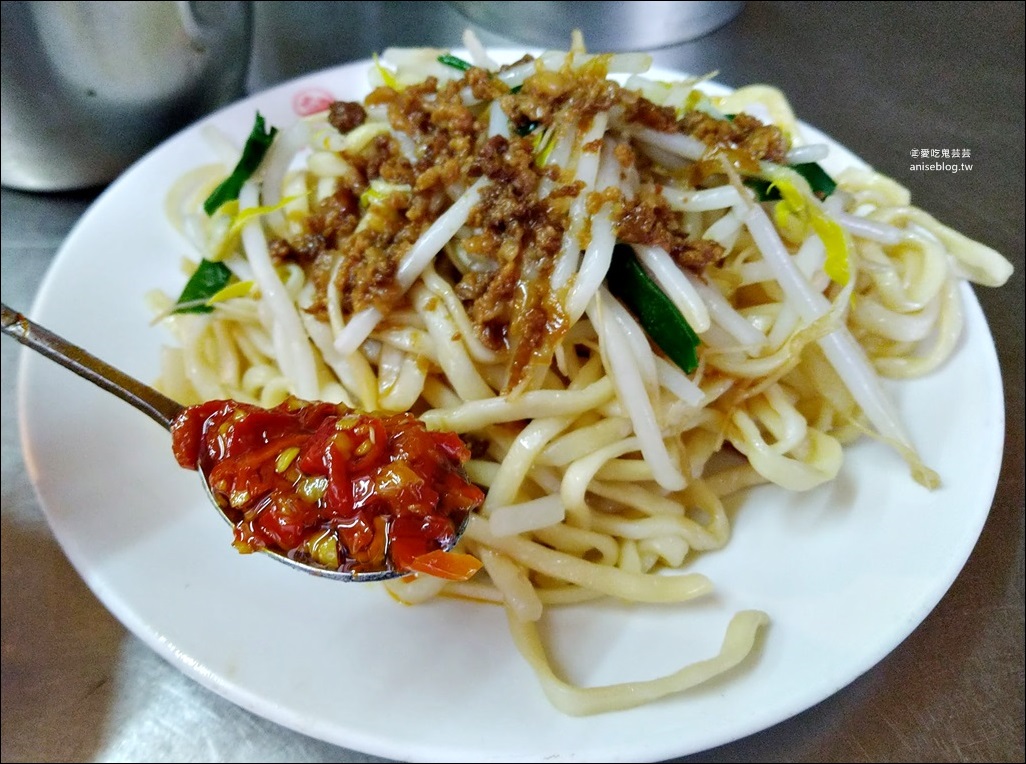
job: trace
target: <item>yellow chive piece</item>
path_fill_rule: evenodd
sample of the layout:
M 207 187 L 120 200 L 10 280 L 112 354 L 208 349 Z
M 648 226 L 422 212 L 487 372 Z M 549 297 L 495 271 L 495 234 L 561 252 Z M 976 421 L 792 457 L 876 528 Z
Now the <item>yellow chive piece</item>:
M 220 207 L 218 214 L 224 213 L 231 219 L 228 228 L 213 254 L 208 258 L 213 261 L 223 261 L 229 254 L 236 242 L 241 229 L 253 218 L 279 210 L 303 196 L 304 195 L 295 195 L 283 199 L 278 204 L 271 206 L 261 206 L 250 208 L 238 213 L 238 200 L 233 200 Z
M 252 280 L 246 280 L 233 283 L 223 288 L 207 299 L 205 304 L 209 306 L 215 303 L 239 297 L 246 297 L 254 288 L 256 283 Z
M 385 182 L 375 178 L 361 194 L 359 198 L 359 202 L 361 209 L 365 209 L 374 203 L 383 201 L 393 194 L 398 193 L 409 194 L 413 189 L 407 184 L 398 184 Z
M 251 207 L 239 212 L 234 218 L 229 230 L 229 238 L 239 233 L 244 226 L 251 220 L 257 217 L 274 212 L 284 207 L 302 197 L 304 195 L 300 194 L 287 197 L 283 199 L 275 205 Z
M 374 52 L 373 57 L 373 61 L 376 68 L 386 86 L 397 91 L 401 91 L 402 87 L 392 72 L 385 68 L 380 62 L 378 55 Z
M 809 225 L 822 241 L 825 249 L 824 272 L 836 283 L 842 286 L 846 285 L 850 277 L 849 256 L 847 241 L 840 225 L 830 217 L 816 204 L 809 201 L 790 180 L 777 177 L 771 185 L 778 190 L 782 198 L 774 209 L 774 216 L 777 226 L 791 238 L 800 239 L 807 235 Z
M 835 282 L 842 286 L 848 283 L 850 276 L 848 247 L 843 230 L 838 223 L 817 210 L 817 214 L 813 215 L 811 223 L 815 231 L 824 243 L 826 254 L 824 266 L 824 272 Z
M 583 75 L 591 76 L 596 78 L 603 79 L 607 78 L 612 57 L 611 53 L 597 54 L 578 69 L 579 73 Z
M 555 134 L 556 130 L 551 130 L 546 134 L 538 137 L 535 148 L 537 155 L 535 161 L 537 166 L 542 167 L 545 165 L 556 144 Z

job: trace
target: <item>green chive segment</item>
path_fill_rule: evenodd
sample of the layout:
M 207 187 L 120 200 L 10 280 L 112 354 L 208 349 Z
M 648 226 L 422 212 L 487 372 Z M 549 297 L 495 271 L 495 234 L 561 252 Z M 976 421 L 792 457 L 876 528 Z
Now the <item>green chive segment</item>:
M 443 64 L 463 71 L 468 71 L 472 66 L 470 63 L 456 56 L 449 54 L 438 56 L 438 61 Z
M 237 199 L 243 184 L 256 171 L 279 130 L 274 127 L 267 128 L 263 116 L 257 111 L 252 130 L 246 141 L 240 159 L 230 175 L 215 188 L 205 201 L 203 207 L 208 216 L 212 215 L 227 202 Z M 210 313 L 213 309 L 207 301 L 228 285 L 233 275 L 223 263 L 202 259 L 197 268 L 185 285 L 171 313 Z
M 788 166 L 806 179 L 814 195 L 823 200 L 832 194 L 836 189 L 837 184 L 833 179 L 817 162 L 792 164 Z M 779 191 L 774 187 L 772 181 L 759 178 L 750 178 L 745 180 L 745 184 L 755 191 L 758 201 L 775 201 L 781 198 Z
M 650 338 L 671 360 L 688 374 L 694 372 L 698 365 L 697 348 L 701 340 L 675 305 L 645 271 L 629 246 L 621 244 L 615 247 L 612 261 L 606 280 L 607 287 L 637 319 Z
M 203 259 L 184 287 L 172 313 L 207 313 L 212 312 L 213 308 L 207 304 L 208 300 L 228 285 L 232 275 L 231 271 L 222 262 L 214 262 Z
M 258 167 L 278 132 L 276 126 L 266 130 L 263 116 L 257 112 L 253 128 L 246 142 L 241 156 L 233 171 L 210 195 L 204 202 L 204 210 L 207 215 L 213 215 L 224 203 L 237 199 L 242 186 Z

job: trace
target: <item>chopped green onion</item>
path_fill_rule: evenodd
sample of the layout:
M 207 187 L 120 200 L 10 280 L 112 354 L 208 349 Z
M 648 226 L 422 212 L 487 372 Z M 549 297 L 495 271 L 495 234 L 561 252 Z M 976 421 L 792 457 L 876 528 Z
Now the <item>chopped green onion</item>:
M 214 214 L 223 204 L 237 198 L 243 184 L 259 166 L 278 131 L 274 126 L 266 130 L 263 116 L 257 111 L 253 128 L 246 142 L 239 160 L 231 174 L 216 188 L 204 202 L 204 210 L 208 216 Z
M 697 348 L 701 340 L 674 304 L 644 270 L 630 247 L 622 244 L 615 247 L 614 254 L 606 280 L 607 287 L 634 315 L 653 342 L 676 364 L 687 373 L 693 373 L 698 365 Z
M 472 68 L 472 64 L 456 56 L 449 54 L 445 54 L 438 57 L 438 62 L 443 64 L 463 71 L 467 71 Z
M 210 313 L 214 309 L 207 303 L 211 298 L 226 287 L 232 276 L 231 271 L 222 262 L 214 262 L 203 259 L 186 284 L 171 313 Z

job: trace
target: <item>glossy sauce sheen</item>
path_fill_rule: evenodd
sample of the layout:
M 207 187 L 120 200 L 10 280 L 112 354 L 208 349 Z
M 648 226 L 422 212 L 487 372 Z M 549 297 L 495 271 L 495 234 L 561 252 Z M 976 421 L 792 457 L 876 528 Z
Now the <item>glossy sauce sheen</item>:
M 216 400 L 185 408 L 172 425 L 173 451 L 181 467 L 200 470 L 235 525 L 235 547 L 243 554 L 265 548 L 326 568 L 357 572 L 393 569 L 460 579 L 470 577 L 481 564 L 468 555 L 446 552 L 455 543 L 457 527 L 483 502 L 484 493 L 466 479 L 462 466 L 471 453 L 455 433 L 428 431 L 420 420 L 408 413 L 376 415 L 352 411 L 345 406 L 290 398 L 271 410 L 231 400 Z

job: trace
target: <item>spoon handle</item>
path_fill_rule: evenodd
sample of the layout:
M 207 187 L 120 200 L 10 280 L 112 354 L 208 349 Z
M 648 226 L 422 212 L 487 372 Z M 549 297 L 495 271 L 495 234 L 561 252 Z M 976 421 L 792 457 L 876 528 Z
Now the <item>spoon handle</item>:
M 179 403 L 124 373 L 61 337 L 40 326 L 2 303 L 2 332 L 118 397 L 146 414 L 169 431 L 171 424 L 183 407 Z

